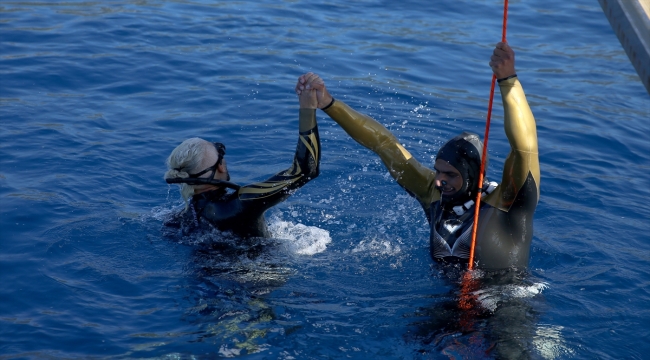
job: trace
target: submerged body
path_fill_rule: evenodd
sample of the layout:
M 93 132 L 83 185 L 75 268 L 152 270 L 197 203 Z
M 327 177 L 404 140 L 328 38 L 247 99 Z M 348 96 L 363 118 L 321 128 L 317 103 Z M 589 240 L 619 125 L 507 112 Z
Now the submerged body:
M 301 109 L 299 116 L 299 138 L 293 162 L 291 167 L 272 176 L 268 180 L 239 187 L 233 191 L 224 187 L 194 195 L 189 202 L 188 209 L 177 214 L 165 224 L 174 227 L 180 227 L 185 234 L 199 227 L 213 227 L 220 231 L 229 232 L 239 237 L 270 237 L 264 215 L 267 210 L 288 198 L 293 192 L 319 175 L 320 149 L 320 143 L 315 113 L 315 109 Z
M 533 234 L 533 215 L 539 199 L 540 174 L 535 121 L 517 77 L 498 82 L 504 106 L 504 126 L 511 150 L 506 159 L 500 184 L 482 199 L 475 252 L 476 267 L 483 269 L 524 268 L 528 265 L 530 247 Z M 440 190 L 435 184 L 436 172 L 418 162 L 386 128 L 373 119 L 352 109 L 341 101 L 337 100 L 323 110 L 333 119 L 356 141 L 378 154 L 394 179 L 412 196 L 416 198 L 424 210 L 430 225 L 431 257 L 437 261 L 461 261 L 469 258 L 474 209 L 471 203 L 463 209 L 443 203 Z

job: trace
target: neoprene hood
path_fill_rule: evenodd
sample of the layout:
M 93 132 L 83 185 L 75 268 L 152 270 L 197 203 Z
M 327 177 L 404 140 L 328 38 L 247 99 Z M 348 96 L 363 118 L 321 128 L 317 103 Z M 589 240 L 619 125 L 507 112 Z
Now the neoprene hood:
M 478 135 L 470 132 L 463 132 L 445 143 L 439 150 L 436 159 L 441 159 L 453 166 L 459 171 L 463 179 L 463 186 L 458 192 L 451 196 L 447 197 L 442 197 L 441 201 L 455 205 L 461 204 L 471 199 L 475 198 L 478 184 L 483 144 Z M 487 168 L 487 157 L 486 159 L 486 170 Z

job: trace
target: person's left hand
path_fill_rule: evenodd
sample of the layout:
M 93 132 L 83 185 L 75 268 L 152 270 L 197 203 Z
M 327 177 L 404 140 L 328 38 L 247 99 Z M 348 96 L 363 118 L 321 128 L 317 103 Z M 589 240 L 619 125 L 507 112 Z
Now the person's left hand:
M 489 64 L 495 74 L 497 79 L 503 79 L 516 74 L 515 67 L 515 55 L 514 51 L 508 44 L 504 42 L 499 42 L 496 46 L 491 57 Z

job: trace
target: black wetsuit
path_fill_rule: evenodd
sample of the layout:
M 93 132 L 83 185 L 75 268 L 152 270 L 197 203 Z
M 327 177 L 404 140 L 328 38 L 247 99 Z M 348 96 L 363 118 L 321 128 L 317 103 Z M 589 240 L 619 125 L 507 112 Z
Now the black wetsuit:
M 477 267 L 485 269 L 524 268 L 528 265 L 530 246 L 533 234 L 533 216 L 539 197 L 540 174 L 535 120 L 526 100 L 523 90 L 517 78 L 513 78 L 499 82 L 504 108 L 504 126 L 511 148 L 504 165 L 501 182 L 496 189 L 482 200 L 475 252 Z M 393 177 L 407 192 L 418 200 L 424 210 L 430 225 L 431 256 L 437 261 L 462 260 L 469 257 L 473 216 L 458 215 L 450 208 L 442 207 L 440 190 L 435 187 L 435 172 L 419 163 L 386 128 L 373 119 L 357 112 L 338 100 L 324 111 L 334 120 L 356 141 L 378 154 Z M 468 211 L 473 213 L 473 206 Z
M 320 149 L 320 142 L 314 109 L 300 109 L 299 122 L 299 138 L 292 166 L 288 169 L 274 175 L 265 181 L 243 186 L 236 191 L 229 191 L 224 188 L 206 192 L 192 196 L 188 210 L 179 213 L 172 219 L 166 222 L 167 226 L 180 227 L 185 235 L 199 227 L 215 227 L 218 231 L 230 232 L 239 237 L 270 237 L 264 215 L 268 209 L 286 199 L 296 190 L 319 175 Z

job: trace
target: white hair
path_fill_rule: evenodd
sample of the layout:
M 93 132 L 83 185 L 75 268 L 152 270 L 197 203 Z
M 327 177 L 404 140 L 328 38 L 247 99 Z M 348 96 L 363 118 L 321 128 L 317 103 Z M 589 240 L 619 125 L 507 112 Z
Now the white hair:
M 164 176 L 165 179 L 170 178 L 188 178 L 191 173 L 203 170 L 198 168 L 201 166 L 204 154 L 210 143 L 200 138 L 195 138 L 186 139 L 172 151 L 166 162 L 168 169 Z M 185 202 L 187 210 L 188 201 L 194 194 L 194 186 L 186 184 L 179 184 L 181 196 Z

